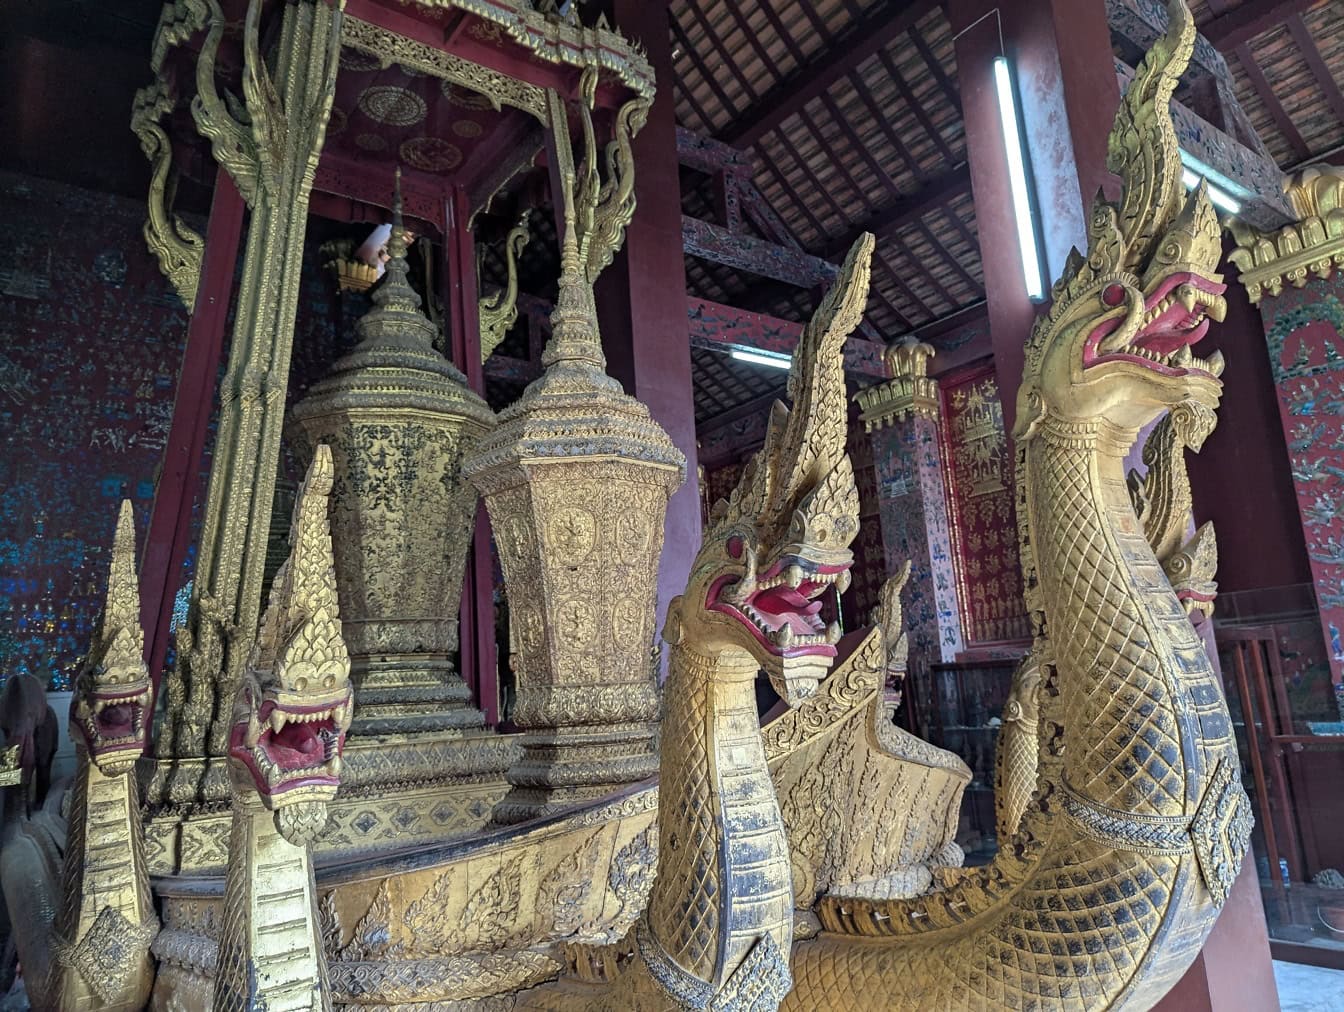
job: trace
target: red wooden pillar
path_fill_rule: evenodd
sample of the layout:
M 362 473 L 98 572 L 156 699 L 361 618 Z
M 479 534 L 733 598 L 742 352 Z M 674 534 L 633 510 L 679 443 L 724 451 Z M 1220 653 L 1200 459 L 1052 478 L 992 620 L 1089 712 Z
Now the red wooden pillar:
M 994 57 L 1007 55 L 1015 74 L 1039 214 L 1047 288 L 1060 275 L 1071 246 L 1085 248 L 1087 213 L 1096 191 L 1114 179 L 1105 167 L 1108 135 L 1120 97 L 1103 0 L 949 0 L 949 18 L 958 37 L 955 46 L 993 349 L 1007 430 L 1011 433 L 1023 363 L 1023 347 L 1035 317 L 1035 307 L 1026 294 L 993 71 Z
M 660 84 L 646 125 L 633 141 L 637 206 L 622 251 L 598 280 L 597 297 L 601 332 L 610 375 L 619 380 L 627 392 L 642 401 L 686 457 L 688 478 L 670 499 L 666 516 L 664 548 L 659 569 L 656 629 L 661 631 L 668 603 L 685 589 L 691 562 L 700 545 L 701 519 L 697 475 L 697 458 L 681 222 L 680 190 L 673 85 L 675 79 L 665 3 L 646 0 L 613 0 L 614 22 L 625 36 L 643 45 Z
M 497 656 L 494 624 L 493 583 L 489 525 L 483 502 L 477 508 L 475 536 L 466 566 L 465 587 L 460 610 L 459 638 L 461 671 L 490 727 L 497 723 L 499 710 Z M 472 389 L 484 397 L 484 374 L 481 362 L 474 238 L 468 224 L 470 210 L 465 189 L 455 185 L 445 203 L 445 243 L 444 298 L 451 358 L 465 374 Z
M 146 632 L 145 655 L 156 694 L 167 650 L 172 611 L 184 560 L 189 547 L 191 514 L 201 483 L 200 473 L 206 435 L 215 401 L 214 390 L 222 356 L 227 318 L 244 216 L 245 204 L 228 172 L 221 168 L 217 173 L 200 276 L 178 380 L 171 425 L 165 448 L 140 569 L 141 622 Z

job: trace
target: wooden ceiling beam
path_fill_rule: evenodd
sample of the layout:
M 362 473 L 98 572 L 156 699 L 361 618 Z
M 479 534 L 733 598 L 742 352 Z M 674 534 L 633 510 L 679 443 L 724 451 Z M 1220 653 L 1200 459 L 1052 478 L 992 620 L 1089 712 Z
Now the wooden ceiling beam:
M 1250 41 L 1257 36 L 1275 28 L 1291 16 L 1298 14 L 1312 5 L 1316 0 L 1247 0 L 1226 13 L 1207 22 L 1199 28 L 1200 33 L 1220 51 L 1227 52 Z
M 719 139 L 737 146 L 751 146 L 859 65 L 915 26 L 922 17 L 939 5 L 940 0 L 914 0 L 895 11 L 888 8 L 856 22 L 817 59 L 804 66 L 789 79 L 772 88 L 756 103 L 719 135 Z
M 1285 137 L 1299 160 L 1310 158 L 1310 149 L 1284 108 L 1248 46 L 1242 43 L 1232 51 L 1260 100 L 1265 106 L 1280 133 Z
M 678 159 L 681 165 L 709 175 L 714 175 L 721 172 L 735 174 L 748 180 L 755 175 L 756 167 L 754 159 L 750 153 L 715 140 L 711 137 L 677 126 L 676 131 Z
M 699 219 L 683 216 L 682 221 L 683 246 L 685 253 L 707 261 L 805 288 L 831 282 L 838 273 L 838 265 L 804 252 L 761 240 Z
M 866 220 L 831 242 L 826 251 L 826 256 L 832 256 L 848 248 L 863 231 L 871 232 L 879 237 L 903 226 L 918 221 L 928 210 L 969 189 L 970 185 L 969 165 L 963 165 L 926 183 L 919 191 L 875 212 Z
M 1289 33 L 1295 41 L 1315 79 L 1320 90 L 1330 107 L 1337 121 L 1344 123 L 1344 95 L 1325 62 L 1312 35 L 1299 14 L 1291 14 L 1286 21 Z
M 734 346 L 779 354 L 792 354 L 804 328 L 801 324 L 688 296 L 688 322 L 692 347 L 710 348 L 721 352 Z M 856 334 L 846 339 L 843 351 L 846 371 L 861 375 L 886 377 L 886 368 L 881 358 L 886 346 L 878 341 L 865 340 Z

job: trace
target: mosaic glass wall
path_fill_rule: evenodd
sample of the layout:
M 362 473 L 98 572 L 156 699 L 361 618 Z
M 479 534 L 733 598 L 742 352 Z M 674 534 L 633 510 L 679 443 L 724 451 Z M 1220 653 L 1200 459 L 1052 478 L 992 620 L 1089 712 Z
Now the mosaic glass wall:
M 141 541 L 147 527 L 157 469 L 168 432 L 188 315 L 146 249 L 142 236 L 144 203 L 0 172 L 0 215 L 12 243 L 0 272 L 0 430 L 5 441 L 0 466 L 0 679 L 16 672 L 34 674 L 54 689 L 65 689 L 82 654 L 88 647 L 105 584 L 107 560 L 119 499 L 132 498 Z

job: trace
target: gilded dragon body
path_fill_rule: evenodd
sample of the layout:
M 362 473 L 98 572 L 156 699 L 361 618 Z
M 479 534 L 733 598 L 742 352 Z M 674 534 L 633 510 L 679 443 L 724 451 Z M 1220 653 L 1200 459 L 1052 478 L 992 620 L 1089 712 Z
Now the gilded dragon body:
M 342 639 L 327 511 L 333 471 L 329 448 L 319 444 L 297 499 L 290 538 L 291 554 L 275 576 L 269 602 L 235 702 L 229 752 L 233 791 L 233 819 L 213 1001 L 215 1011 L 326 1012 L 331 1006 L 310 844 L 326 823 L 327 807 L 339 788 L 342 751 L 353 708 L 349 657 Z
M 1182 0 L 1170 0 L 1171 28 L 1145 60 L 1124 99 L 1111 137 L 1110 166 L 1125 182 L 1119 206 L 1099 200 L 1093 209 L 1089 257 L 1074 256 L 1029 344 L 1015 430 L 1019 523 L 1027 602 L 1036 630 L 1033 652 L 1041 672 L 1039 786 L 1007 854 L 944 894 L 902 903 L 824 900 L 820 912 L 826 932 L 796 948 L 790 1008 L 1147 1007 L 1172 986 L 1195 957 L 1240 867 L 1249 839 L 1250 817 L 1225 702 L 1204 650 L 1135 516 L 1125 482 L 1123 461 L 1143 425 L 1181 405 L 1217 406 L 1221 359 L 1198 360 L 1190 348 L 1223 313 L 1219 227 L 1203 187 L 1186 196 L 1168 103 L 1194 43 L 1194 23 Z
M 54 859 L 52 844 L 28 836 L 21 847 L 5 846 L 3 878 L 12 921 L 22 927 L 15 935 L 28 998 L 33 1008 L 138 1012 L 147 1001 L 156 974 L 149 947 L 159 928 L 144 860 L 139 800 L 132 772 L 146 741 L 151 688 L 145 662 L 135 570 L 133 518 L 129 501 L 122 502 L 114 539 L 108 586 L 98 634 L 75 682 L 69 724 L 76 748 L 76 775 L 69 792 L 66 846 L 58 881 L 50 876 Z

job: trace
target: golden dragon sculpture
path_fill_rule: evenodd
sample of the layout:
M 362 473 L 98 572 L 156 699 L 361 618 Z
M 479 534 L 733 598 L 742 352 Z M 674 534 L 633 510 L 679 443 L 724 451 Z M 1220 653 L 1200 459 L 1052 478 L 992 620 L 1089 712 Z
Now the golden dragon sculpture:
M 866 306 L 873 236 L 864 234 L 850 251 L 835 284 L 800 338 L 789 379 L 793 410 L 775 404 L 766 440 L 729 500 L 718 505 L 694 562 L 685 592 L 672 602 L 663 635 L 671 649 L 661 736 L 657 867 L 648 906 L 636 926 L 633 964 L 604 988 L 566 981 L 519 995 L 519 1009 L 765 1009 L 777 1007 L 792 985 L 788 955 L 793 936 L 794 902 L 787 834 L 769 769 L 755 702 L 754 679 L 762 668 L 787 705 L 807 705 L 837 657 L 841 628 L 820 618 L 823 594 L 846 583 L 853 558 L 849 547 L 858 530 L 858 494 L 845 446 L 847 421 L 841 348 Z
M 213 1000 L 215 1012 L 262 1009 L 272 1012 L 317 1012 L 331 1007 L 310 845 L 327 821 L 327 806 L 339 788 L 343 746 L 353 709 L 349 656 L 342 638 L 327 510 L 334 475 L 330 450 L 320 443 L 298 495 L 290 535 L 291 553 L 274 578 L 270 599 L 234 705 L 229 754 L 233 793 L 233 818 Z
M 76 678 L 68 724 L 76 747 L 76 775 L 68 796 L 68 828 L 60 878 L 54 878 L 54 842 L 26 832 L 6 844 L 2 860 L 5 890 L 28 998 L 35 1009 L 69 1009 L 135 1012 L 145 1007 L 156 972 L 149 948 L 159 928 L 143 854 L 139 798 L 131 773 L 146 744 L 151 687 L 144 660 L 131 503 L 123 500 L 115 532 L 105 604 L 93 645 Z
M 1039 786 L 1015 836 L 994 863 L 945 892 L 917 901 L 826 900 L 820 910 L 825 932 L 795 949 L 796 988 L 785 1008 L 915 1009 L 969 1007 L 1144 1008 L 1166 992 L 1194 959 L 1242 864 L 1251 823 L 1225 701 L 1204 650 L 1138 522 L 1126 488 L 1122 462 L 1142 427 L 1179 405 L 1217 406 L 1222 359 L 1199 360 L 1190 349 L 1223 314 L 1219 225 L 1203 187 L 1186 197 L 1168 103 L 1192 50 L 1196 29 L 1183 1 L 1170 0 L 1171 28 L 1144 61 L 1124 98 L 1111 136 L 1109 165 L 1125 184 L 1118 206 L 1098 198 L 1091 217 L 1089 255 L 1072 255 L 1050 312 L 1037 323 L 1029 343 L 1015 429 L 1019 525 L 1027 604 L 1036 630 L 1033 652 L 1041 673 Z

